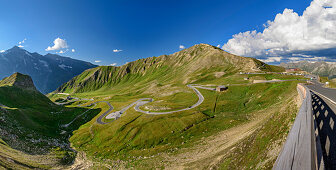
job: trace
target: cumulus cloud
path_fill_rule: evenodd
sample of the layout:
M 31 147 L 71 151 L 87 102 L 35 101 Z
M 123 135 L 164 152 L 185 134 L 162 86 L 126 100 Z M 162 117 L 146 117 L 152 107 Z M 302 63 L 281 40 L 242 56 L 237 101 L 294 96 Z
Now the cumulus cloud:
M 100 60 L 96 60 L 95 63 L 100 63 L 102 61 Z
M 118 49 L 114 49 L 113 52 L 117 53 L 123 51 L 123 50 Z
M 185 46 L 184 45 L 180 45 L 179 48 L 180 50 L 185 49 Z
M 22 44 L 26 42 L 24 41 L 28 40 L 25 38 L 25 39 L 19 42 L 18 43 L 18 44 Z
M 6 51 L 4 50 L 0 50 L 0 53 L 4 53 Z
M 55 53 L 63 54 L 69 51 L 69 49 L 65 49 L 67 50 L 61 50 L 58 52 Z
M 44 50 L 49 51 L 58 50 L 68 48 L 68 44 L 67 44 L 66 40 L 59 38 L 57 38 L 53 41 L 54 45 L 52 46 L 50 46 L 46 49 Z
M 283 57 L 269 57 L 266 59 L 259 59 L 262 61 L 267 63 L 280 62 Z
M 114 63 L 110 64 L 110 66 L 116 66 L 117 64 L 118 63 Z
M 70 50 L 73 52 L 75 52 L 75 49 Z
M 237 34 L 224 45 L 223 49 L 231 53 L 238 55 L 268 59 L 271 61 L 274 60 L 270 57 L 284 56 L 286 60 L 296 54 L 313 55 L 321 57 L 322 56 L 330 58 L 336 58 L 335 53 L 330 53 L 336 50 L 336 0 L 313 0 L 308 8 L 307 7 L 301 16 L 292 10 L 290 9 L 285 9 L 283 13 L 277 14 L 273 21 L 268 21 L 265 25 L 265 29 L 261 32 L 253 31 L 249 31 Z
M 25 37 L 22 41 L 18 42 L 18 47 L 23 48 L 24 46 L 23 45 L 27 39 Z

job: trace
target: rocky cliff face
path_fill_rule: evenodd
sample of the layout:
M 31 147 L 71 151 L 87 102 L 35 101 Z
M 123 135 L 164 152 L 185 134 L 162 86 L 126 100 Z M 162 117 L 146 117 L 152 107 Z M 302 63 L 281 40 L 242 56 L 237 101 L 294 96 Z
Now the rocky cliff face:
M 318 75 L 326 77 L 327 77 L 331 78 L 329 79 L 336 78 L 336 63 L 321 62 L 317 62 L 299 61 L 301 62 L 293 63 L 281 63 L 280 66 L 282 66 L 286 68 L 299 68 L 305 71 Z
M 15 73 L 9 77 L 7 77 L 0 81 L 0 86 L 4 86 L 8 85 L 9 86 L 13 86 L 27 90 L 37 90 L 35 86 L 31 77 L 27 75 L 24 75 L 20 73 Z

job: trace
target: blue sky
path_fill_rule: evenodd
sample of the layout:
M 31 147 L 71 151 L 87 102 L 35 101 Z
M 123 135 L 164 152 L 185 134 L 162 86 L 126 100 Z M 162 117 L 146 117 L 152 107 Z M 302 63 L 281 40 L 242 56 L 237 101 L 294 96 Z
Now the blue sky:
M 121 64 L 141 58 L 173 53 L 180 50 L 179 45 L 189 47 L 195 44 L 206 43 L 217 46 L 227 44 L 224 48 L 239 53 L 228 42 L 233 35 L 243 32 L 255 30 L 259 32 L 265 29 L 263 25 L 269 20 L 273 21 L 278 13 L 283 13 L 285 8 L 292 9 L 300 15 L 311 4 L 310 0 L 235 0 L 192 1 L 188 0 L 152 0 L 124 1 L 64 0 L 53 1 L 49 0 L 0 0 L 0 50 L 6 50 L 26 39 L 24 43 L 19 44 L 25 49 L 31 52 L 37 52 L 42 54 L 58 52 L 63 49 L 52 51 L 45 51 L 49 47 L 54 46 L 53 41 L 57 38 L 65 40 L 69 50 L 61 55 L 92 62 L 101 61 L 99 65 L 108 65 L 114 63 Z M 245 53 L 242 55 L 266 59 L 279 56 L 261 56 Z M 119 48 L 121 52 L 112 51 Z

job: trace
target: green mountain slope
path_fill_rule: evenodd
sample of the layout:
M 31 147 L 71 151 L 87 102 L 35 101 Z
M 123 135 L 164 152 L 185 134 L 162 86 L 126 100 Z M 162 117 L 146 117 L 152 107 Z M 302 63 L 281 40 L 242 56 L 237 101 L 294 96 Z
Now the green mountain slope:
M 276 157 L 268 157 L 267 152 L 267 146 L 281 147 L 282 140 L 296 111 L 296 85 L 299 81 L 295 80 L 303 77 L 268 73 L 264 72 L 275 72 L 284 71 L 282 67 L 271 66 L 252 58 L 241 57 L 229 54 L 215 47 L 204 44 L 200 44 L 173 54 L 138 60 L 119 67 L 110 67 L 104 66 L 87 70 L 60 87 L 56 92 L 69 93 L 80 98 L 92 98 L 96 101 L 108 101 L 114 107 L 114 111 L 118 111 L 141 98 L 153 98 L 155 101 L 140 107 L 144 110 L 153 111 L 166 111 L 186 108 L 196 103 L 198 98 L 194 91 L 185 85 L 190 84 L 200 84 L 212 87 L 220 85 L 229 85 L 229 89 L 221 93 L 204 89 L 199 89 L 205 100 L 201 105 L 193 109 L 165 115 L 152 115 L 136 112 L 132 106 L 116 120 L 102 119 L 109 124 L 98 124 L 95 120 L 110 108 L 103 102 L 97 106 L 103 110 L 100 114 L 74 132 L 70 139 L 72 146 L 79 151 L 83 151 L 91 158 L 98 161 L 102 164 L 109 164 L 121 169 L 133 167 L 146 169 L 166 167 L 184 159 L 192 160 L 199 157 L 192 154 L 186 157 L 187 152 L 201 148 L 212 147 L 203 142 L 210 138 L 216 138 L 220 134 L 235 128 L 258 121 L 257 125 L 264 124 L 269 125 L 273 123 L 266 121 L 276 117 L 278 123 L 275 128 L 272 135 L 266 136 L 261 135 L 264 131 L 253 131 L 254 127 L 242 129 L 235 134 L 231 134 L 230 138 L 238 140 L 241 134 L 253 133 L 261 137 L 252 142 L 254 147 L 260 151 L 252 150 L 259 153 L 261 158 L 267 161 L 266 169 L 271 167 Z M 296 79 L 288 82 L 254 84 L 252 80 L 271 80 L 273 79 Z M 248 159 L 246 154 L 239 152 L 241 158 L 247 161 L 242 166 L 256 167 L 259 162 Z M 197 161 L 200 168 L 207 169 L 210 163 L 201 164 L 207 160 L 217 160 L 218 165 L 227 160 L 212 158 Z M 213 152 L 222 155 L 230 151 L 217 149 Z M 252 72 L 265 74 L 240 74 L 240 72 Z M 50 98 L 56 99 L 58 94 L 50 94 Z M 216 142 L 225 145 L 226 139 Z M 176 157 L 179 153 L 183 156 Z M 273 145 L 274 140 L 278 142 Z M 118 161 L 118 165 L 113 164 Z
M 104 91 L 120 86 L 133 85 L 143 85 L 147 83 L 154 83 L 163 85 L 168 84 L 184 84 L 195 83 L 199 80 L 206 77 L 208 79 L 216 79 L 215 73 L 235 73 L 240 71 L 245 72 L 254 72 L 267 71 L 271 72 L 276 71 L 283 71 L 283 68 L 275 66 L 271 66 L 253 58 L 249 58 L 232 55 L 216 47 L 205 44 L 200 44 L 170 55 L 166 55 L 137 60 L 119 67 L 107 66 L 103 66 L 87 70 L 78 76 L 74 78 L 57 89 L 56 92 L 60 92 L 77 93 L 93 91 L 103 88 Z
M 87 108 L 67 107 L 56 105 L 51 100 L 41 93 L 37 91 L 32 80 L 29 76 L 18 73 L 16 73 L 11 76 L 0 81 L 0 137 L 1 141 L 0 150 L 0 167 L 3 166 L 7 168 L 22 169 L 35 167 L 40 168 L 47 166 L 47 164 L 54 166 L 58 163 L 69 163 L 73 159 L 68 155 L 73 155 L 73 151 L 70 149 L 68 139 L 73 130 L 79 129 L 79 126 L 92 119 L 101 110 L 95 109 L 88 111 L 86 115 L 78 119 L 72 124 L 66 128 L 61 126 L 70 122 L 79 115 L 88 110 Z M 40 154 L 45 154 L 45 161 L 50 163 L 45 163 L 39 162 L 38 158 L 42 160 L 43 156 Z M 40 158 L 27 155 L 30 154 L 35 154 L 41 155 Z M 65 157 L 72 159 L 66 160 L 62 159 Z M 49 158 L 53 160 L 48 161 Z

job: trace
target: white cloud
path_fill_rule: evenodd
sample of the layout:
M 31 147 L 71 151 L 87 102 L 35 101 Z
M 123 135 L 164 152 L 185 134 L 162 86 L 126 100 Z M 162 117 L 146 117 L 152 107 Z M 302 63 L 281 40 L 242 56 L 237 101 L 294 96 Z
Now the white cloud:
M 262 61 L 266 63 L 271 63 L 278 62 L 282 61 L 280 60 L 284 58 L 282 57 L 269 57 L 266 59 L 259 59 Z
M 185 49 L 185 46 L 184 45 L 180 45 L 179 48 L 179 49 L 183 50 L 181 49 Z
M 290 57 L 287 59 L 291 62 L 293 62 L 304 61 L 302 60 L 307 61 L 323 61 L 329 59 L 326 57 L 319 57 L 315 56 L 312 56 L 308 57 L 303 57 L 305 58 L 299 57 Z
M 219 49 L 221 45 L 219 44 L 217 46 Z
M 75 49 L 70 50 L 73 52 L 75 52 Z
M 55 53 L 63 54 L 69 51 L 69 49 L 65 49 L 67 50 L 61 50 L 58 52 Z
M 23 48 L 25 46 L 22 45 L 18 45 L 18 47 Z
M 123 50 L 118 49 L 114 49 L 113 52 L 117 53 L 123 51 Z
M 27 39 L 25 37 L 25 39 L 17 43 L 20 44 L 24 44 Z
M 58 50 L 68 48 L 67 42 L 63 39 L 59 38 L 57 38 L 53 41 L 54 45 L 52 47 L 50 46 L 46 49 L 44 50 L 49 51 Z
M 100 60 L 96 60 L 95 63 L 100 63 L 102 61 Z
M 114 63 L 110 64 L 110 66 L 116 66 L 117 64 L 118 63 Z
M 6 51 L 4 50 L 0 50 L 0 53 L 4 53 Z
M 291 56 L 294 54 L 312 54 L 317 51 L 336 49 L 336 0 L 313 0 L 308 8 L 307 7 L 302 16 L 299 15 L 291 9 L 286 9 L 281 13 L 276 15 L 274 21 L 268 21 L 263 32 L 249 31 L 237 34 L 224 45 L 223 49 L 233 54 L 252 57 L 265 56 Z

